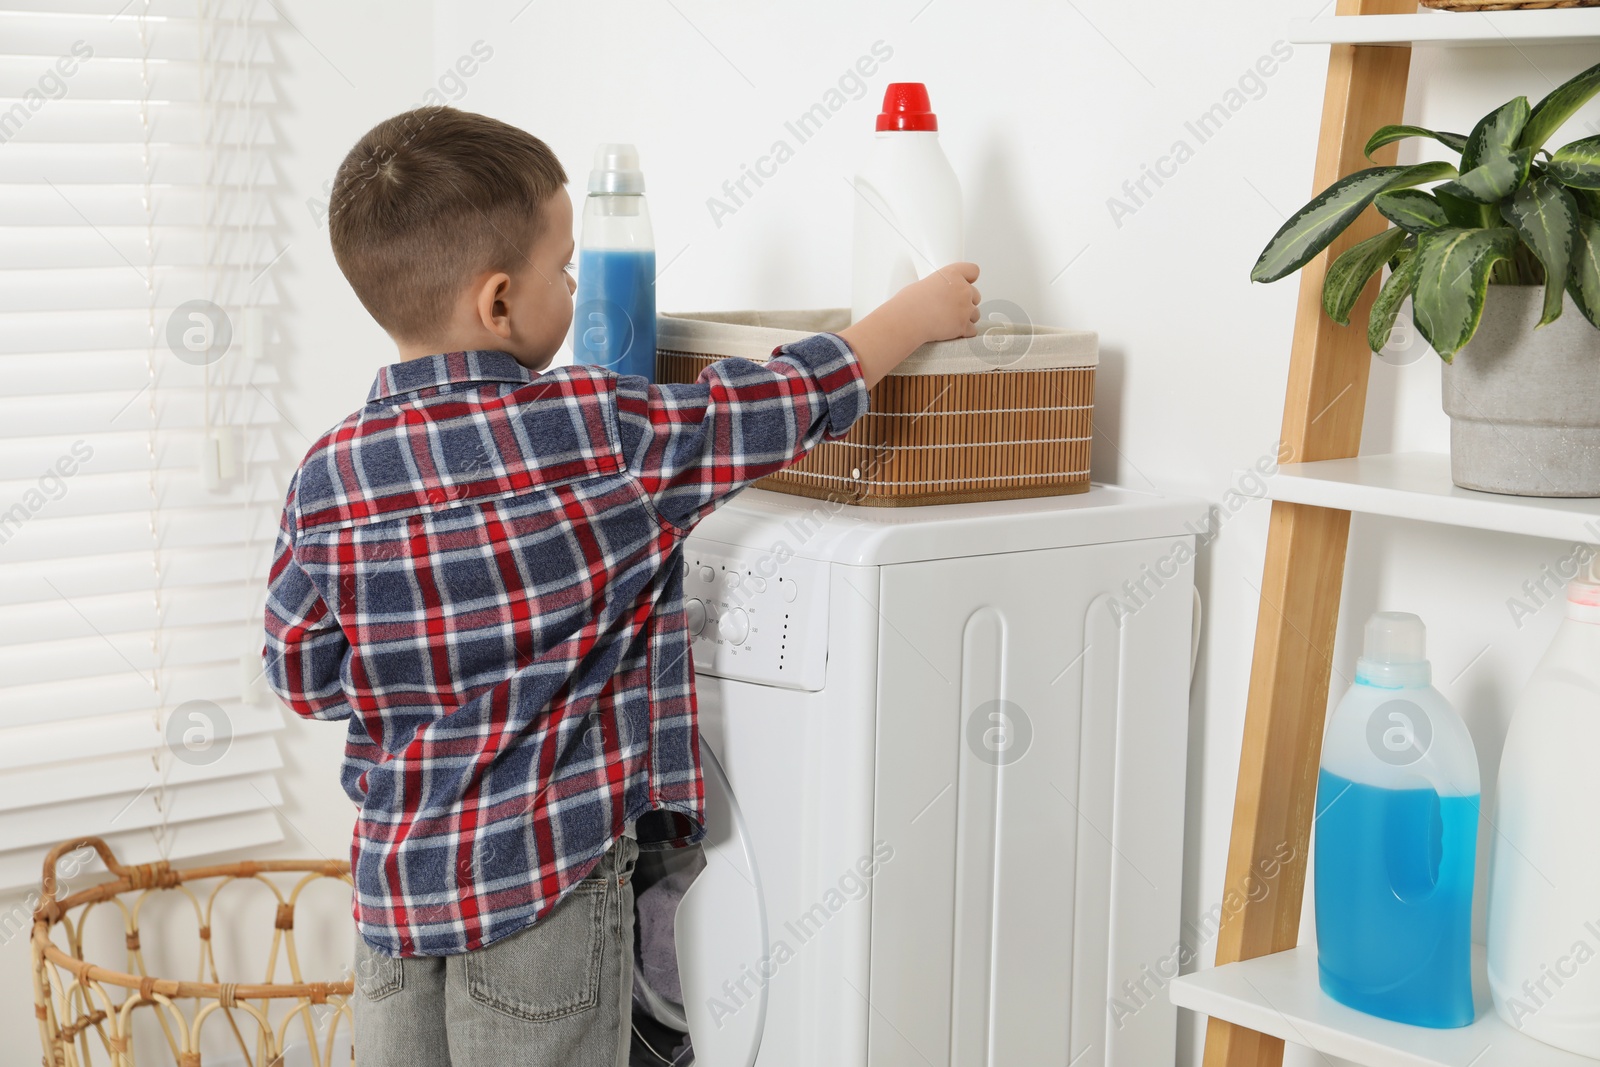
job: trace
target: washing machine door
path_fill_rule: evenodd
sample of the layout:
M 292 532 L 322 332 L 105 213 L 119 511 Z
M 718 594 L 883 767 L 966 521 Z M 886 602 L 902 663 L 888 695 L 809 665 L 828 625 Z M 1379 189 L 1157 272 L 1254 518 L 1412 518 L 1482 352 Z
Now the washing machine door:
M 756 859 L 739 805 L 718 756 L 702 736 L 701 749 L 706 811 L 705 866 L 685 893 L 677 910 L 675 929 L 680 981 L 696 1067 L 753 1067 L 759 1050 L 767 1012 L 767 978 L 761 973 L 769 952 L 767 919 Z

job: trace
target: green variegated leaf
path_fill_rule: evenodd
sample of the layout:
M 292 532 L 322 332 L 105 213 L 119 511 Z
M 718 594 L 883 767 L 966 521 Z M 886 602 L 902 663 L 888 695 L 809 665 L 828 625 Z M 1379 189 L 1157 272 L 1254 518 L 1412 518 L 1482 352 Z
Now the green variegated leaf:
M 1323 308 L 1331 319 L 1341 325 L 1348 325 L 1350 312 L 1370 279 L 1401 248 L 1408 236 L 1407 230 L 1395 227 L 1352 246 L 1336 258 L 1328 269 L 1322 292 Z
M 1540 326 L 1559 318 L 1564 305 L 1563 295 L 1574 245 L 1577 239 L 1578 215 L 1577 204 L 1571 193 L 1549 177 L 1537 179 L 1522 187 L 1511 201 L 1502 205 L 1502 214 L 1543 265 L 1545 270 L 1545 294 Z
M 1370 349 L 1375 353 L 1381 351 L 1391 335 L 1401 304 L 1414 290 L 1421 259 L 1414 251 L 1405 253 L 1382 286 L 1370 312 L 1368 327 L 1368 341 Z
M 1600 63 L 1575 76 L 1552 91 L 1535 106 L 1519 137 L 1518 147 L 1533 150 L 1541 148 L 1554 133 L 1600 90 Z
M 1567 288 L 1577 306 L 1587 320 L 1600 329 L 1600 221 L 1592 217 L 1582 217 L 1580 221 L 1569 274 Z
M 1464 228 L 1486 228 L 1496 224 L 1496 217 L 1492 207 L 1474 202 L 1450 193 L 1447 186 L 1442 185 L 1432 189 L 1431 194 L 1440 205 L 1452 226 Z
M 1451 225 L 1451 221 L 1437 200 L 1426 192 L 1412 188 L 1381 193 L 1375 198 L 1374 206 L 1387 219 L 1411 233 L 1418 233 Z
M 1527 98 L 1519 96 L 1483 118 L 1474 128 L 1462 150 L 1460 170 L 1465 174 L 1495 159 L 1510 156 L 1518 146 L 1519 138 L 1531 116 Z
M 1524 149 L 1505 155 L 1492 155 L 1480 165 L 1461 174 L 1458 178 L 1439 187 L 1442 192 L 1481 204 L 1492 205 L 1510 195 L 1528 179 L 1531 157 L 1531 151 Z
M 1569 188 L 1577 203 L 1580 214 L 1593 218 L 1600 219 L 1600 192 L 1578 188 Z
M 1321 252 L 1382 192 L 1450 178 L 1456 175 L 1456 169 L 1448 163 L 1431 162 L 1405 167 L 1378 167 L 1366 169 L 1347 176 L 1326 189 L 1287 220 L 1262 252 L 1251 273 L 1252 280 L 1262 282 L 1275 281 L 1297 270 Z
M 1445 229 L 1420 235 L 1416 258 L 1420 260 L 1413 300 L 1413 319 L 1420 333 L 1447 363 L 1471 339 L 1480 321 L 1492 264 L 1513 256 L 1517 241 L 1515 232 L 1506 226 L 1492 229 Z
M 1364 151 L 1369 158 L 1379 148 L 1392 142 L 1411 137 L 1422 137 L 1434 139 L 1459 153 L 1466 147 L 1467 137 L 1460 134 L 1430 130 L 1425 128 L 1409 125 L 1386 125 L 1374 133 L 1365 146 Z
M 1600 136 L 1574 141 L 1555 152 L 1548 165 L 1549 174 L 1567 186 L 1591 190 L 1600 190 Z

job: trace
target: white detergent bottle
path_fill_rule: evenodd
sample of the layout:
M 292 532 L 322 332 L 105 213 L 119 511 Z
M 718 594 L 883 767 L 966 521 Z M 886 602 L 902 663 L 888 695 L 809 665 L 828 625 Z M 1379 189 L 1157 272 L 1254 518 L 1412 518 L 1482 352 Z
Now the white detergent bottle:
M 962 191 L 952 168 L 939 145 L 937 116 L 931 110 L 927 89 L 922 83 L 893 83 L 887 87 L 871 153 L 855 181 L 852 318 L 856 322 L 905 286 L 962 257 Z
M 1488 912 L 1488 977 L 1496 1012 L 1512 1027 L 1542 1042 L 1584 1057 L 1600 1058 L 1600 846 L 1594 835 L 1600 823 L 1600 559 L 1591 560 L 1587 576 L 1569 584 L 1565 617 L 1521 697 L 1508 730 L 1500 764 L 1490 865 Z

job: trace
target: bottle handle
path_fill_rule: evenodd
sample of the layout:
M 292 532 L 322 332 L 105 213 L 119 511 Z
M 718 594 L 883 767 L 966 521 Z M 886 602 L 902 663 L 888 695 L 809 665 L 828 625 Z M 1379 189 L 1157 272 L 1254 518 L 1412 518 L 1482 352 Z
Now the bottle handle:
M 1387 877 L 1395 897 L 1408 904 L 1418 904 L 1430 898 L 1437 889 L 1440 871 L 1444 868 L 1446 840 L 1442 818 L 1442 797 L 1431 785 L 1421 789 L 1396 791 L 1388 807 L 1383 826 L 1383 853 Z

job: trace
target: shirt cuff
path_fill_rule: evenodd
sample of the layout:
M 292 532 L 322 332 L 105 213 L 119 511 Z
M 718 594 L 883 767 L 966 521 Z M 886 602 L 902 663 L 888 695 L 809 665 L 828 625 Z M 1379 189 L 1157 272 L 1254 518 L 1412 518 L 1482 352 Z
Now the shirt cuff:
M 780 347 L 773 355 L 784 357 L 807 369 L 822 391 L 826 408 L 825 439 L 841 439 L 868 409 L 868 393 L 858 359 L 846 341 L 835 333 L 821 333 Z

